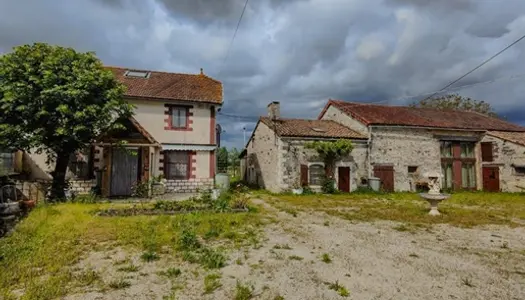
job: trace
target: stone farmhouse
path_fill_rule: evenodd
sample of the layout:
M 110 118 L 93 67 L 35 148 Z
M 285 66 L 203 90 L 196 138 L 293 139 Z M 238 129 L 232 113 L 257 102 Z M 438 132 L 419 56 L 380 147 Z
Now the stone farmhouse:
M 442 186 L 444 190 L 475 190 L 515 192 L 525 191 L 525 128 L 511 123 L 474 112 L 366 104 L 329 100 L 316 120 L 281 119 L 279 115 L 279 105 L 276 101 L 269 105 L 269 117 L 261 117 L 242 154 L 245 180 L 274 192 L 281 192 L 298 185 L 307 185 L 318 190 L 323 173 L 324 164 L 312 150 L 305 150 L 302 146 L 306 140 L 332 140 L 341 138 L 350 139 L 355 145 L 351 154 L 336 164 L 335 178 L 338 188 L 343 191 L 352 191 L 367 183 L 370 177 L 378 177 L 381 181 L 382 189 L 386 191 L 416 191 L 419 185 L 425 183 L 424 173 L 432 171 L 443 173 Z
M 135 115 L 127 121 L 127 131 L 110 132 L 99 138 L 95 144 L 71 157 L 67 177 L 74 193 L 89 193 L 96 185 L 104 196 L 131 196 L 133 185 L 163 175 L 166 192 L 193 192 L 198 189 L 214 187 L 217 142 L 219 138 L 216 128 L 216 112 L 223 104 L 223 94 L 222 83 L 205 75 L 201 70 L 201 74 L 182 74 L 108 67 L 120 82 L 126 86 L 125 99 L 135 106 Z M 3 161 L 12 177 L 24 180 L 41 182 L 51 180 L 52 165 L 46 164 L 46 156 L 42 154 L 30 153 L 17 154 L 3 153 Z M 115 146 L 116 143 L 123 140 L 127 141 L 124 148 Z

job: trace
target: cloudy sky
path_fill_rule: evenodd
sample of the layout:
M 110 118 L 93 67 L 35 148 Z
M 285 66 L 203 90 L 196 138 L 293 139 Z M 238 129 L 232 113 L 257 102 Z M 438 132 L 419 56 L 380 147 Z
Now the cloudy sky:
M 519 0 L 250 0 L 228 58 L 223 65 L 232 37 L 245 0 L 0 0 L 0 53 L 7 52 L 14 46 L 38 41 L 74 47 L 82 51 L 94 51 L 108 65 L 178 72 L 198 73 L 202 66 L 206 74 L 224 82 L 225 102 L 222 112 L 228 115 L 241 115 L 245 117 L 220 116 L 220 121 L 225 131 L 223 145 L 242 147 L 244 125 L 248 132 L 253 128 L 257 116 L 266 113 L 266 105 L 272 101 L 280 101 L 283 117 L 315 117 L 328 98 L 394 104 L 406 104 L 418 98 L 409 97 L 438 90 L 518 38 L 525 33 L 525 1 Z M 491 103 L 500 114 L 515 122 L 525 125 L 525 41 L 524 40 L 455 86 L 471 85 L 452 91 Z

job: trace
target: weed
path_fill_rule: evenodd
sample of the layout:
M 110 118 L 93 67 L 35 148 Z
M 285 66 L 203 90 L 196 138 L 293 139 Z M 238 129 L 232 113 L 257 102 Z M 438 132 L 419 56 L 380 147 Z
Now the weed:
M 176 268 L 169 268 L 165 271 L 163 271 L 159 272 L 159 275 L 165 276 L 170 278 L 174 278 L 180 276 L 182 272 L 181 271 L 180 269 Z
M 348 297 L 349 295 L 349 294 L 348 290 L 337 281 L 334 283 L 324 283 L 328 285 L 329 289 L 336 291 L 340 296 L 344 297 Z
M 471 279 L 467 277 L 465 277 L 461 279 L 463 285 L 470 287 L 474 287 L 474 285 Z
M 328 227 L 330 225 L 329 221 L 325 221 L 324 224 L 324 226 Z
M 255 296 L 253 295 L 254 289 L 253 285 L 249 285 L 243 284 L 239 281 L 237 281 L 236 286 L 236 291 L 234 296 L 234 300 L 247 300 L 251 299 Z
M 230 203 L 231 208 L 234 209 L 246 209 L 248 206 L 249 198 L 247 195 L 243 194 L 234 196 Z
M 419 255 L 415 253 L 410 253 L 409 256 L 415 258 L 419 258 Z
M 293 216 L 293 217 L 297 217 L 298 212 L 296 210 L 289 208 L 285 208 L 284 210 L 283 208 L 284 212 L 285 212 Z
M 201 255 L 200 260 L 201 265 L 202 265 L 207 268 L 214 269 L 222 268 L 225 264 L 227 259 L 222 253 L 216 250 L 214 250 L 210 248 L 204 248 Z
M 95 270 L 89 269 L 91 270 L 87 270 L 75 275 L 74 278 L 81 286 L 89 286 L 98 281 L 102 278 L 100 276 Z
M 117 271 L 124 272 L 137 272 L 139 269 L 139 267 L 135 265 L 131 264 L 130 265 L 123 267 L 118 268 Z
M 184 229 L 181 234 L 180 238 L 178 242 L 179 246 L 179 249 L 186 250 L 193 250 L 197 249 L 201 247 L 201 245 L 199 241 L 195 232 L 187 229 Z
M 120 265 L 130 263 L 130 259 L 128 258 L 120 260 L 114 262 L 113 265 L 117 265 L 115 266 Z
M 111 281 L 108 285 L 109 287 L 113 289 L 123 289 L 131 286 L 131 283 L 122 279 L 118 280 Z
M 141 256 L 141 258 L 143 261 L 150 262 L 161 259 L 160 258 L 159 256 L 156 252 L 150 251 L 145 251 Z
M 206 233 L 204 237 L 204 238 L 208 240 L 209 239 L 216 238 L 220 236 L 221 232 L 221 230 L 215 226 L 212 225 L 208 231 Z
M 329 255 L 330 254 L 325 253 L 322 255 L 322 259 L 321 260 L 325 263 L 331 263 L 332 261 Z
M 291 248 L 288 244 L 277 244 L 272 248 L 277 249 L 279 249 L 292 250 L 292 246 Z
M 500 247 L 500 248 L 505 249 L 509 249 L 509 247 L 508 242 L 504 241 L 506 242 L 503 242 L 501 246 Z
M 404 224 L 399 224 L 401 225 L 398 225 L 392 228 L 395 230 L 402 232 L 410 231 L 410 228 Z
M 237 265 L 243 265 L 244 264 L 243 261 L 239 258 L 235 261 Z
M 221 287 L 222 285 L 220 282 L 221 275 L 219 274 L 208 274 L 204 279 L 204 294 L 209 294 L 213 292 L 217 289 Z
M 295 260 L 302 261 L 304 258 L 300 256 L 294 255 L 292 255 L 288 257 L 288 259 L 293 260 Z
M 272 299 L 275 300 L 285 300 L 285 298 L 283 296 L 279 295 L 276 296 Z

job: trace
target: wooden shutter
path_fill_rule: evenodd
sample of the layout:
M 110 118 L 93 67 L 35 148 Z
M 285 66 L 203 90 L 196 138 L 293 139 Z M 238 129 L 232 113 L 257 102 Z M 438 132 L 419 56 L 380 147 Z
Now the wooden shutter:
M 300 167 L 301 185 L 302 186 L 308 186 L 308 166 L 306 165 L 301 165 Z
M 483 142 L 482 144 L 481 142 L 482 161 L 485 162 L 492 162 L 493 160 L 493 147 L 492 142 Z

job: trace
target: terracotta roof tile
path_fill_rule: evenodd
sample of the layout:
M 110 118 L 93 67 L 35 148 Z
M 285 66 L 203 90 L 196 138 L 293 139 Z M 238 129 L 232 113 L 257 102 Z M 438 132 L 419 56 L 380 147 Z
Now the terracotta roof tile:
M 356 132 L 345 126 L 330 120 L 318 120 L 296 119 L 280 119 L 273 121 L 267 117 L 261 117 L 261 122 L 262 122 L 274 130 L 279 136 L 290 137 L 308 137 L 331 138 L 341 138 L 362 139 L 366 139 L 366 137 Z
M 489 131 L 488 134 L 499 138 L 505 140 L 521 145 L 525 146 L 525 132 L 518 132 L 498 131 Z
M 140 97 L 158 99 L 179 100 L 214 103 L 222 104 L 223 100 L 223 96 L 222 83 L 203 74 L 188 74 L 172 73 L 142 70 L 121 68 L 119 67 L 105 67 L 114 73 L 117 79 L 127 87 L 126 96 L 131 97 Z M 149 78 L 136 78 L 124 76 L 127 70 L 151 72 Z
M 472 112 L 451 110 L 442 110 L 430 108 L 416 108 L 401 106 L 392 106 L 340 101 L 336 100 L 330 100 L 321 114 L 321 117 L 329 105 L 333 105 L 348 115 L 362 122 L 367 125 L 390 125 L 413 126 L 460 129 L 485 130 L 514 131 L 525 131 L 525 127 L 520 126 L 495 118 L 490 117 L 476 112 Z

